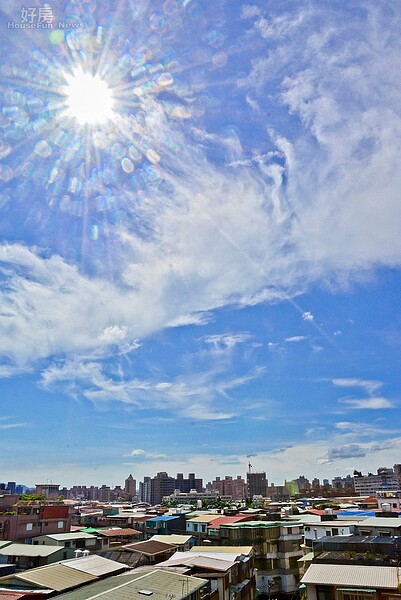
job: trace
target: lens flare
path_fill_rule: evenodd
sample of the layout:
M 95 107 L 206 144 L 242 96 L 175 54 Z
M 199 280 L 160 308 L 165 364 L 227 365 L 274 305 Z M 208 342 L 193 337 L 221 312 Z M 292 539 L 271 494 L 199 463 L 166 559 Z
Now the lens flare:
M 84 71 L 80 68 L 75 68 L 71 74 L 65 74 L 64 76 L 67 83 L 63 90 L 66 97 L 66 114 L 74 119 L 81 125 L 94 125 L 103 124 L 113 118 L 114 114 L 113 110 L 114 102 L 112 91 L 106 82 L 98 76 Z

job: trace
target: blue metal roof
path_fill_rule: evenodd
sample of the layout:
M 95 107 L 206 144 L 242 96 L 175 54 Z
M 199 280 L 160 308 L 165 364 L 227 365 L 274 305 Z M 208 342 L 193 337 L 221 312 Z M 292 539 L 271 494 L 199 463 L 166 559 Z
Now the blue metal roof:
M 162 522 L 171 520 L 179 518 L 178 516 L 158 516 L 147 520 L 147 524 L 149 522 Z
M 343 510 L 339 511 L 336 513 L 337 515 L 352 516 L 375 516 L 377 511 L 377 509 L 375 510 Z

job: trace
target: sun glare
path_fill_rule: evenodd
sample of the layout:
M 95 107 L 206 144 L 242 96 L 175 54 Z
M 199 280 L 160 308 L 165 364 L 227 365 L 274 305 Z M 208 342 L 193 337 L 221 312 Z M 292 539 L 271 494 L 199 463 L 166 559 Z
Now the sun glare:
M 87 125 L 103 124 L 113 117 L 114 113 L 113 111 L 114 101 L 112 91 L 104 80 L 98 76 L 84 71 L 80 68 L 75 68 L 71 74 L 65 74 L 65 78 L 67 83 L 63 91 L 66 95 L 67 115 L 74 118 L 81 125 L 89 124 Z

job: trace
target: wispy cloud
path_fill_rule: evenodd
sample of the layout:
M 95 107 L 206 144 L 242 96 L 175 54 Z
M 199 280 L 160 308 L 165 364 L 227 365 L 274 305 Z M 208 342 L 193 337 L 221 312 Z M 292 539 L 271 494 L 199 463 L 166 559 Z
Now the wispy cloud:
M 370 410 L 389 409 L 394 407 L 393 403 L 387 399 L 382 397 L 367 397 L 369 398 L 353 399 L 340 399 L 339 402 L 345 404 L 352 409 L 365 409 Z
M 383 386 L 383 382 L 375 380 L 367 380 L 356 378 L 336 378 L 332 380 L 332 381 L 335 386 L 343 387 L 358 388 L 363 388 L 367 393 L 372 394 L 379 390 Z
M 306 336 L 299 335 L 297 336 L 286 337 L 284 341 L 288 343 L 297 343 L 303 341 L 307 339 Z
M 4 431 L 17 428 L 26 427 L 27 425 L 26 423 L 20 422 L 14 422 L 14 421 L 13 417 L 5 416 L 1 417 L 0 418 L 0 430 L 4 430 Z
M 229 419 L 239 414 L 239 408 L 229 411 L 217 409 L 220 404 L 225 405 L 235 390 L 260 376 L 259 370 L 243 376 L 228 377 L 218 369 L 178 376 L 170 380 L 140 379 L 126 378 L 122 372 L 117 377 L 104 373 L 100 362 L 67 361 L 59 364 L 53 364 L 42 373 L 42 386 L 51 389 L 56 389 L 61 385 L 72 395 L 77 397 L 82 396 L 90 400 L 98 407 L 104 407 L 111 402 L 117 402 L 142 409 L 153 408 L 172 411 L 184 418 L 198 420 L 218 420 Z
M 126 457 L 136 458 L 142 460 L 159 460 L 166 459 L 168 455 L 164 454 L 151 452 L 148 452 L 140 448 L 134 448 L 130 453 L 123 455 Z

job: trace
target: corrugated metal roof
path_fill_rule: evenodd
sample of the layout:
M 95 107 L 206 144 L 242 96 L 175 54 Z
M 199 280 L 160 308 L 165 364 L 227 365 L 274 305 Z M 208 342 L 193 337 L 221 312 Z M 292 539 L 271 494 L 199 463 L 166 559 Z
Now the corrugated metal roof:
M 401 518 L 395 517 L 397 518 L 391 517 L 369 517 L 360 522 L 360 527 L 371 526 L 377 527 L 392 528 L 401 528 Z
M 363 588 L 373 588 L 396 589 L 398 584 L 398 567 L 379 566 L 347 565 L 312 564 L 300 582 L 307 584 L 315 584 L 356 587 Z
M 233 554 L 237 556 L 244 555 L 248 556 L 252 554 L 253 550 L 253 546 L 222 546 L 209 545 L 205 546 L 193 546 L 190 550 L 190 552 L 203 553 L 212 554 L 210 553 L 221 554 Z
M 96 539 L 96 536 L 88 533 L 80 532 L 69 532 L 71 533 L 55 534 L 45 534 L 41 536 L 37 536 L 35 539 L 46 537 L 58 541 L 64 541 L 84 539 Z
M 150 541 L 157 541 L 170 544 L 177 545 L 181 545 L 187 543 L 194 536 L 188 535 L 168 534 L 166 535 L 153 535 L 150 539 Z
M 187 596 L 199 589 L 208 582 L 207 580 L 161 570 L 155 570 L 145 574 L 141 573 L 133 574 L 129 576 L 119 576 L 97 582 L 94 584 L 69 593 L 58 596 L 59 600 L 94 600 L 95 598 L 101 600 L 125 600 L 133 598 L 147 598 L 138 594 L 139 591 L 145 589 L 153 592 L 151 598 L 153 600 L 166 600 L 166 592 L 177 600 Z
M 209 523 L 217 519 L 221 519 L 222 515 L 220 514 L 209 515 L 211 514 L 207 515 L 200 515 L 196 517 L 190 519 L 186 522 L 203 523 Z
M 165 542 L 147 540 L 149 541 L 144 541 L 133 544 L 128 544 L 124 546 L 124 548 L 134 552 L 140 552 L 140 553 L 152 555 L 160 553 L 167 552 L 170 550 L 175 550 L 176 546 L 169 544 Z
M 13 543 L 12 541 L 0 541 L 0 548 L 4 548 L 4 547 L 9 545 Z
M 159 516 L 153 517 L 147 520 L 154 522 L 163 522 L 173 520 L 178 518 L 182 515 L 178 515 L 174 516 Z
M 196 566 L 202 568 L 206 568 L 210 570 L 223 571 L 223 572 L 228 570 L 236 563 L 235 559 L 225 559 L 209 556 L 202 554 L 197 554 L 177 552 L 174 556 L 161 564 L 162 566 L 179 565 Z
M 38 556 L 45 557 L 58 552 L 60 553 L 64 551 L 64 548 L 57 546 L 36 545 L 28 544 L 13 543 L 6 546 L 7 547 L 0 548 L 0 555 L 5 556 L 27 556 L 36 557 Z
M 96 580 L 96 576 L 76 570 L 60 564 L 56 564 L 45 567 L 29 570 L 17 575 L 13 575 L 14 578 L 37 585 L 37 586 L 58 591 L 62 591 L 86 583 Z
M 100 576 L 117 572 L 122 570 L 125 567 L 122 563 L 115 561 L 96 555 L 92 555 L 82 558 L 75 558 L 68 560 L 62 561 L 62 565 L 79 571 L 93 575 Z

